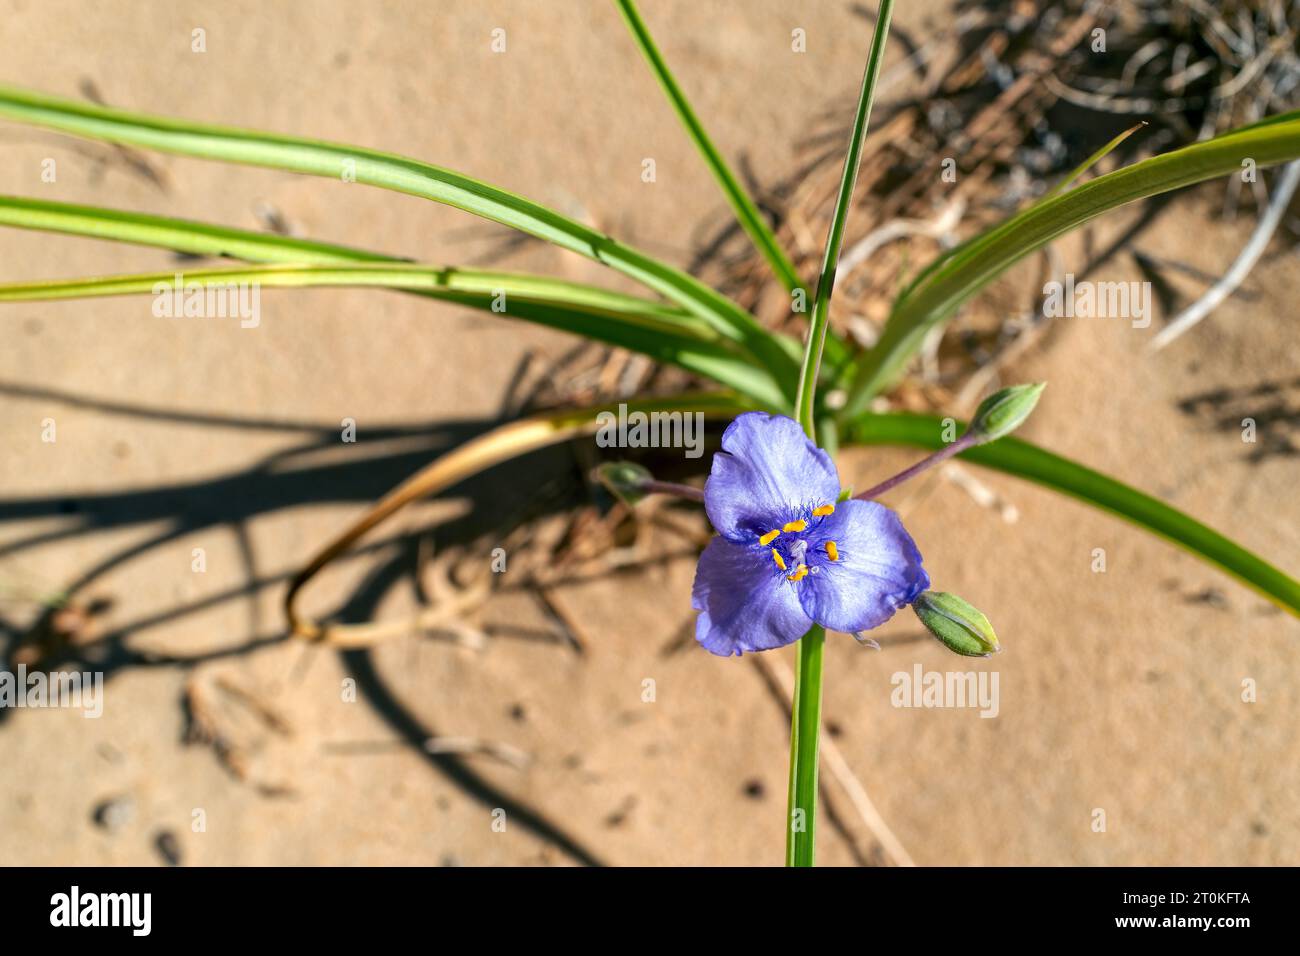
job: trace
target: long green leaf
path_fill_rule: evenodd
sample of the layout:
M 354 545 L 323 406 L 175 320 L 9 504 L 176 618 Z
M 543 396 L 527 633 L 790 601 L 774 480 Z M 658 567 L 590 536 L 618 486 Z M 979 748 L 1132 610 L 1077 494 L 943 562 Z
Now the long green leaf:
M 257 262 L 340 264 L 351 262 L 400 262 L 394 258 L 355 248 L 166 217 L 50 201 L 0 196 L 0 225 L 98 238 L 168 249 L 193 255 L 226 256 Z M 638 350 L 714 379 L 774 408 L 783 402 L 781 391 L 757 365 L 734 354 L 726 355 L 709 348 L 699 352 L 688 342 L 671 358 L 664 357 L 679 337 L 723 344 L 720 336 L 706 322 L 677 307 L 611 292 L 592 286 L 515 274 L 460 270 L 458 276 L 477 275 L 485 278 L 489 285 L 503 276 L 501 288 L 517 287 L 515 283 L 530 282 L 532 298 L 545 298 L 552 314 L 542 317 L 538 307 L 530 309 L 539 316 L 531 320 L 585 335 L 574 326 L 564 324 L 566 310 L 602 303 L 620 316 L 640 316 L 664 325 L 669 341 L 644 343 L 648 348 Z M 614 341 L 618 323 L 616 316 L 598 328 L 594 338 L 632 348 L 632 340 Z M 394 286 L 406 292 L 454 301 L 454 294 L 435 295 L 425 289 Z M 471 306 L 482 307 L 482 302 L 466 302 Z
M 657 47 L 633 0 L 615 0 L 624 17 L 635 40 L 654 72 L 676 113 L 719 184 L 732 208 L 739 223 L 788 291 L 803 290 L 806 302 L 807 292 L 793 264 L 782 248 L 754 202 L 732 171 L 708 135 Z
M 37 231 L 54 232 L 165 249 L 197 256 L 225 257 L 256 262 L 290 262 L 308 264 L 359 262 L 398 262 L 402 259 L 357 248 L 176 218 L 98 207 L 6 195 L 0 195 L 0 225 Z
M 732 350 L 731 343 L 704 326 L 690 335 L 681 328 L 679 315 L 659 312 L 653 303 L 605 290 L 549 278 L 492 271 L 429 267 L 399 263 L 385 264 L 369 263 L 342 265 L 286 265 L 192 270 L 132 275 L 0 284 L 0 302 L 41 301 L 141 294 L 189 296 L 190 290 L 224 289 L 242 284 L 264 287 L 372 287 L 413 291 L 508 318 L 517 318 L 633 350 L 718 381 L 764 403 L 780 402 L 783 397 L 767 373 Z
M 200 222 L 104 208 L 0 195 L 0 225 L 110 240 L 166 249 L 191 255 L 235 258 L 255 262 L 295 264 L 404 263 L 408 260 L 345 246 Z M 534 292 L 563 307 L 568 301 L 578 305 L 599 302 L 616 304 L 622 312 L 648 315 L 698 337 L 712 341 L 721 338 L 707 323 L 679 308 L 578 283 L 510 273 L 460 269 L 459 276 L 501 276 L 530 283 Z
M 380 187 L 446 204 L 538 237 L 612 267 L 685 307 L 763 362 L 792 398 L 798 346 L 763 329 L 748 312 L 694 277 L 538 203 L 447 169 L 406 157 L 358 147 L 132 113 L 0 85 L 0 116 L 94 139 L 208 159 L 280 169 Z
M 1073 497 L 1118 516 L 1164 538 L 1216 566 L 1296 616 L 1300 616 L 1300 582 L 1214 530 L 1158 500 L 1123 483 L 1022 440 L 1010 437 L 965 451 L 958 458 L 1023 478 Z M 902 413 L 861 415 L 848 425 L 845 441 L 873 445 L 905 445 L 928 449 L 942 448 L 943 421 L 937 417 Z
M 996 227 L 968 241 L 932 263 L 898 299 L 879 341 L 861 360 L 841 418 L 848 419 L 862 412 L 871 398 L 894 380 L 934 326 L 948 319 L 960 305 L 1021 258 L 1105 212 L 1125 204 L 1240 170 L 1248 159 L 1260 168 L 1300 158 L 1300 112 L 1291 112 L 1109 173 L 1035 204 Z
M 1056 185 L 1042 196 L 1043 200 L 1049 199 L 1056 195 L 1066 191 L 1089 170 L 1098 163 L 1137 131 L 1148 125 L 1146 121 L 1142 121 L 1118 134 L 1091 154 L 1081 163 L 1060 180 Z

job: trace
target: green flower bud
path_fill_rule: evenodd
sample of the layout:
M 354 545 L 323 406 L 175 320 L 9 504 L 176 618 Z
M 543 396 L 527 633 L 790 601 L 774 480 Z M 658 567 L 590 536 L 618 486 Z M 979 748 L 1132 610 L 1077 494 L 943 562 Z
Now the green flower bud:
M 645 490 L 647 483 L 654 479 L 652 473 L 642 466 L 632 462 L 617 461 L 603 463 L 595 469 L 595 476 L 613 496 L 628 507 L 634 506 L 646 496 Z
M 1004 437 L 1019 427 L 1033 411 L 1046 382 L 1008 387 L 993 393 L 980 404 L 970 424 L 969 432 L 979 437 L 980 444 Z
M 961 598 L 951 593 L 926 591 L 912 605 L 914 612 L 930 632 L 952 651 L 963 656 L 987 657 L 1000 649 L 996 635 L 984 614 Z

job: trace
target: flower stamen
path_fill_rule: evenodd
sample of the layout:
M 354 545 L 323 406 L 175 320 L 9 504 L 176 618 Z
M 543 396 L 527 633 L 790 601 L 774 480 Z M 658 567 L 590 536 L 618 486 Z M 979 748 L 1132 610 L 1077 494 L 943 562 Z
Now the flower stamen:
M 772 558 L 780 570 L 785 571 L 788 567 L 778 551 L 774 547 L 771 551 Z
M 781 531 L 778 529 L 774 529 L 759 537 L 759 543 L 763 546 L 767 546 L 780 535 Z
M 785 532 L 801 532 L 807 529 L 807 522 L 802 519 L 789 522 L 784 525 L 781 530 Z
M 835 508 L 835 504 L 825 504 L 812 510 L 812 515 L 822 517 L 830 515 L 834 513 Z
M 793 574 L 787 575 L 787 580 L 793 582 L 797 582 L 807 575 L 809 572 L 808 565 L 800 564 Z
M 828 557 L 831 561 L 838 561 L 839 559 L 838 548 L 835 542 L 829 540 L 825 542 L 825 550 Z

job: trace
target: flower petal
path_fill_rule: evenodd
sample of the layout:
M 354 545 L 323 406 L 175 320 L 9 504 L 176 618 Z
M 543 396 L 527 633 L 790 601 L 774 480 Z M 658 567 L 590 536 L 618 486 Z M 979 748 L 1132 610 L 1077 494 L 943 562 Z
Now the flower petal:
M 793 518 L 798 510 L 836 501 L 841 486 L 831 456 L 815 446 L 795 420 L 762 412 L 747 412 L 737 417 L 722 434 L 722 450 L 714 456 L 710 476 L 705 485 L 705 505 L 710 521 L 719 533 L 735 541 L 746 541 L 771 529 L 778 517 Z
M 850 500 L 836 505 L 836 511 L 819 526 L 818 539 L 835 541 L 839 560 L 822 562 L 816 574 L 805 577 L 798 585 L 801 606 L 813 620 L 827 628 L 847 633 L 869 630 L 889 620 L 897 610 L 911 603 L 930 585 L 929 577 L 922 565 L 921 555 L 897 514 L 876 502 Z
M 692 606 L 699 612 L 695 638 L 711 653 L 722 656 L 739 655 L 744 651 L 758 651 L 782 646 L 798 640 L 813 624 L 801 608 L 795 588 L 774 570 L 766 551 L 736 544 L 718 536 L 710 541 L 699 561 L 692 594 Z

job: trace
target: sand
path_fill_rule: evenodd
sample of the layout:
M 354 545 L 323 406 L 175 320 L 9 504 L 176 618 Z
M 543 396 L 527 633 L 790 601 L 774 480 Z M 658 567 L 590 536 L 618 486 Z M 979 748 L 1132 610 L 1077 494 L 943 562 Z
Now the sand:
M 527 353 L 556 357 L 572 344 L 561 334 L 378 291 L 264 292 L 262 325 L 155 319 L 148 297 L 3 307 L 0 358 L 0 581 L 10 628 L 26 625 L 37 611 L 10 594 L 52 594 L 94 571 L 84 594 L 113 602 L 98 625 L 137 657 L 110 669 L 102 719 L 61 710 L 11 712 L 0 724 L 0 864 L 160 864 L 159 834 L 170 833 L 183 864 L 776 864 L 781 862 L 788 724 L 752 662 L 665 651 L 689 619 L 690 560 L 666 559 L 638 573 L 555 590 L 554 604 L 584 635 L 584 654 L 551 642 L 494 637 L 481 649 L 410 636 L 349 656 L 286 641 L 235 652 L 281 633 L 283 578 L 372 501 L 456 437 L 496 416 L 515 364 Z M 1300 846 L 1297 623 L 1218 571 L 1109 516 L 1014 479 L 967 470 L 1019 512 L 1012 524 L 942 477 L 894 493 L 937 585 L 978 603 L 996 626 L 1006 651 L 989 662 L 955 659 L 903 615 L 883 630 L 878 654 L 836 635 L 828 648 L 825 712 L 845 761 L 918 864 L 1295 864 Z M 71 96 L 88 77 L 112 105 L 384 148 L 461 170 L 579 216 L 672 261 L 686 262 L 694 232 L 727 210 L 609 4 L 472 3 L 14 3 L 4 10 L 0 80 Z M 1066 320 L 1014 376 L 1050 385 L 1024 436 L 1156 494 L 1293 572 L 1299 564 L 1294 454 L 1254 459 L 1234 419 L 1271 416 L 1270 435 L 1294 433 L 1300 273 L 1274 254 L 1209 321 L 1157 357 L 1143 353 L 1149 333 L 1101 320 Z M 4 124 L 3 191 L 261 227 L 258 210 L 269 203 L 301 234 L 449 264 L 479 261 L 504 234 L 457 211 L 359 186 L 155 155 L 165 192 L 92 145 Z M 870 29 L 842 3 L 789 4 L 648 3 L 646 17 L 724 154 L 746 154 L 762 181 L 785 174 L 812 115 L 854 91 Z M 6 230 L 0 236 L 3 280 L 172 269 L 165 252 Z M 1221 224 L 1203 197 L 1179 202 L 1141 244 L 1213 272 L 1225 269 L 1249 232 L 1248 218 Z M 325 612 L 361 589 L 354 618 L 409 608 L 411 556 L 391 547 L 330 573 L 309 603 Z M 1000 713 L 892 707 L 892 674 L 931 669 L 997 673 Z M 187 681 L 213 702 L 216 725 L 242 744 L 243 780 L 222 766 L 211 746 L 185 742 Z M 631 288 L 594 264 L 536 244 L 509 258 L 508 267 Z M 523 769 L 489 756 L 430 757 L 408 741 L 432 735 L 498 742 L 528 756 Z M 820 861 L 853 864 L 872 843 L 851 811 L 843 833 L 823 821 Z M 893 450 L 846 452 L 840 469 L 860 483 L 887 476 L 914 456 Z M 494 621 L 545 627 L 535 601 L 496 598 L 484 613 Z M 244 688 L 284 717 L 278 731 L 221 687 Z M 392 532 L 456 512 L 455 502 L 422 506 Z M 940 3 L 902 4 L 898 21 L 916 31 Z M 1179 404 L 1222 388 L 1235 395 L 1188 414 Z M 1141 278 L 1122 256 L 1099 279 Z M 536 474 L 520 467 L 507 484 L 524 497 Z M 148 655 L 209 655 L 195 664 L 152 663 Z M 333 438 L 350 417 L 363 441 L 347 445 Z M 115 827 L 94 822 L 105 803 L 122 810 Z M 807 29 L 808 53 L 790 53 L 793 28 Z M 1123 228 L 1123 213 L 1098 228 L 1099 242 Z M 415 433 L 389 445 L 376 440 L 388 427 Z M 206 30 L 206 53 L 191 53 L 192 29 Z M 41 182 L 44 158 L 57 160 L 57 182 Z M 506 29 L 506 53 L 489 49 L 496 27 Z M 641 182 L 644 158 L 656 160 L 656 183 Z M 45 418 L 57 422 L 57 442 L 40 441 Z M 204 548 L 206 572 L 192 571 L 193 549 Z

